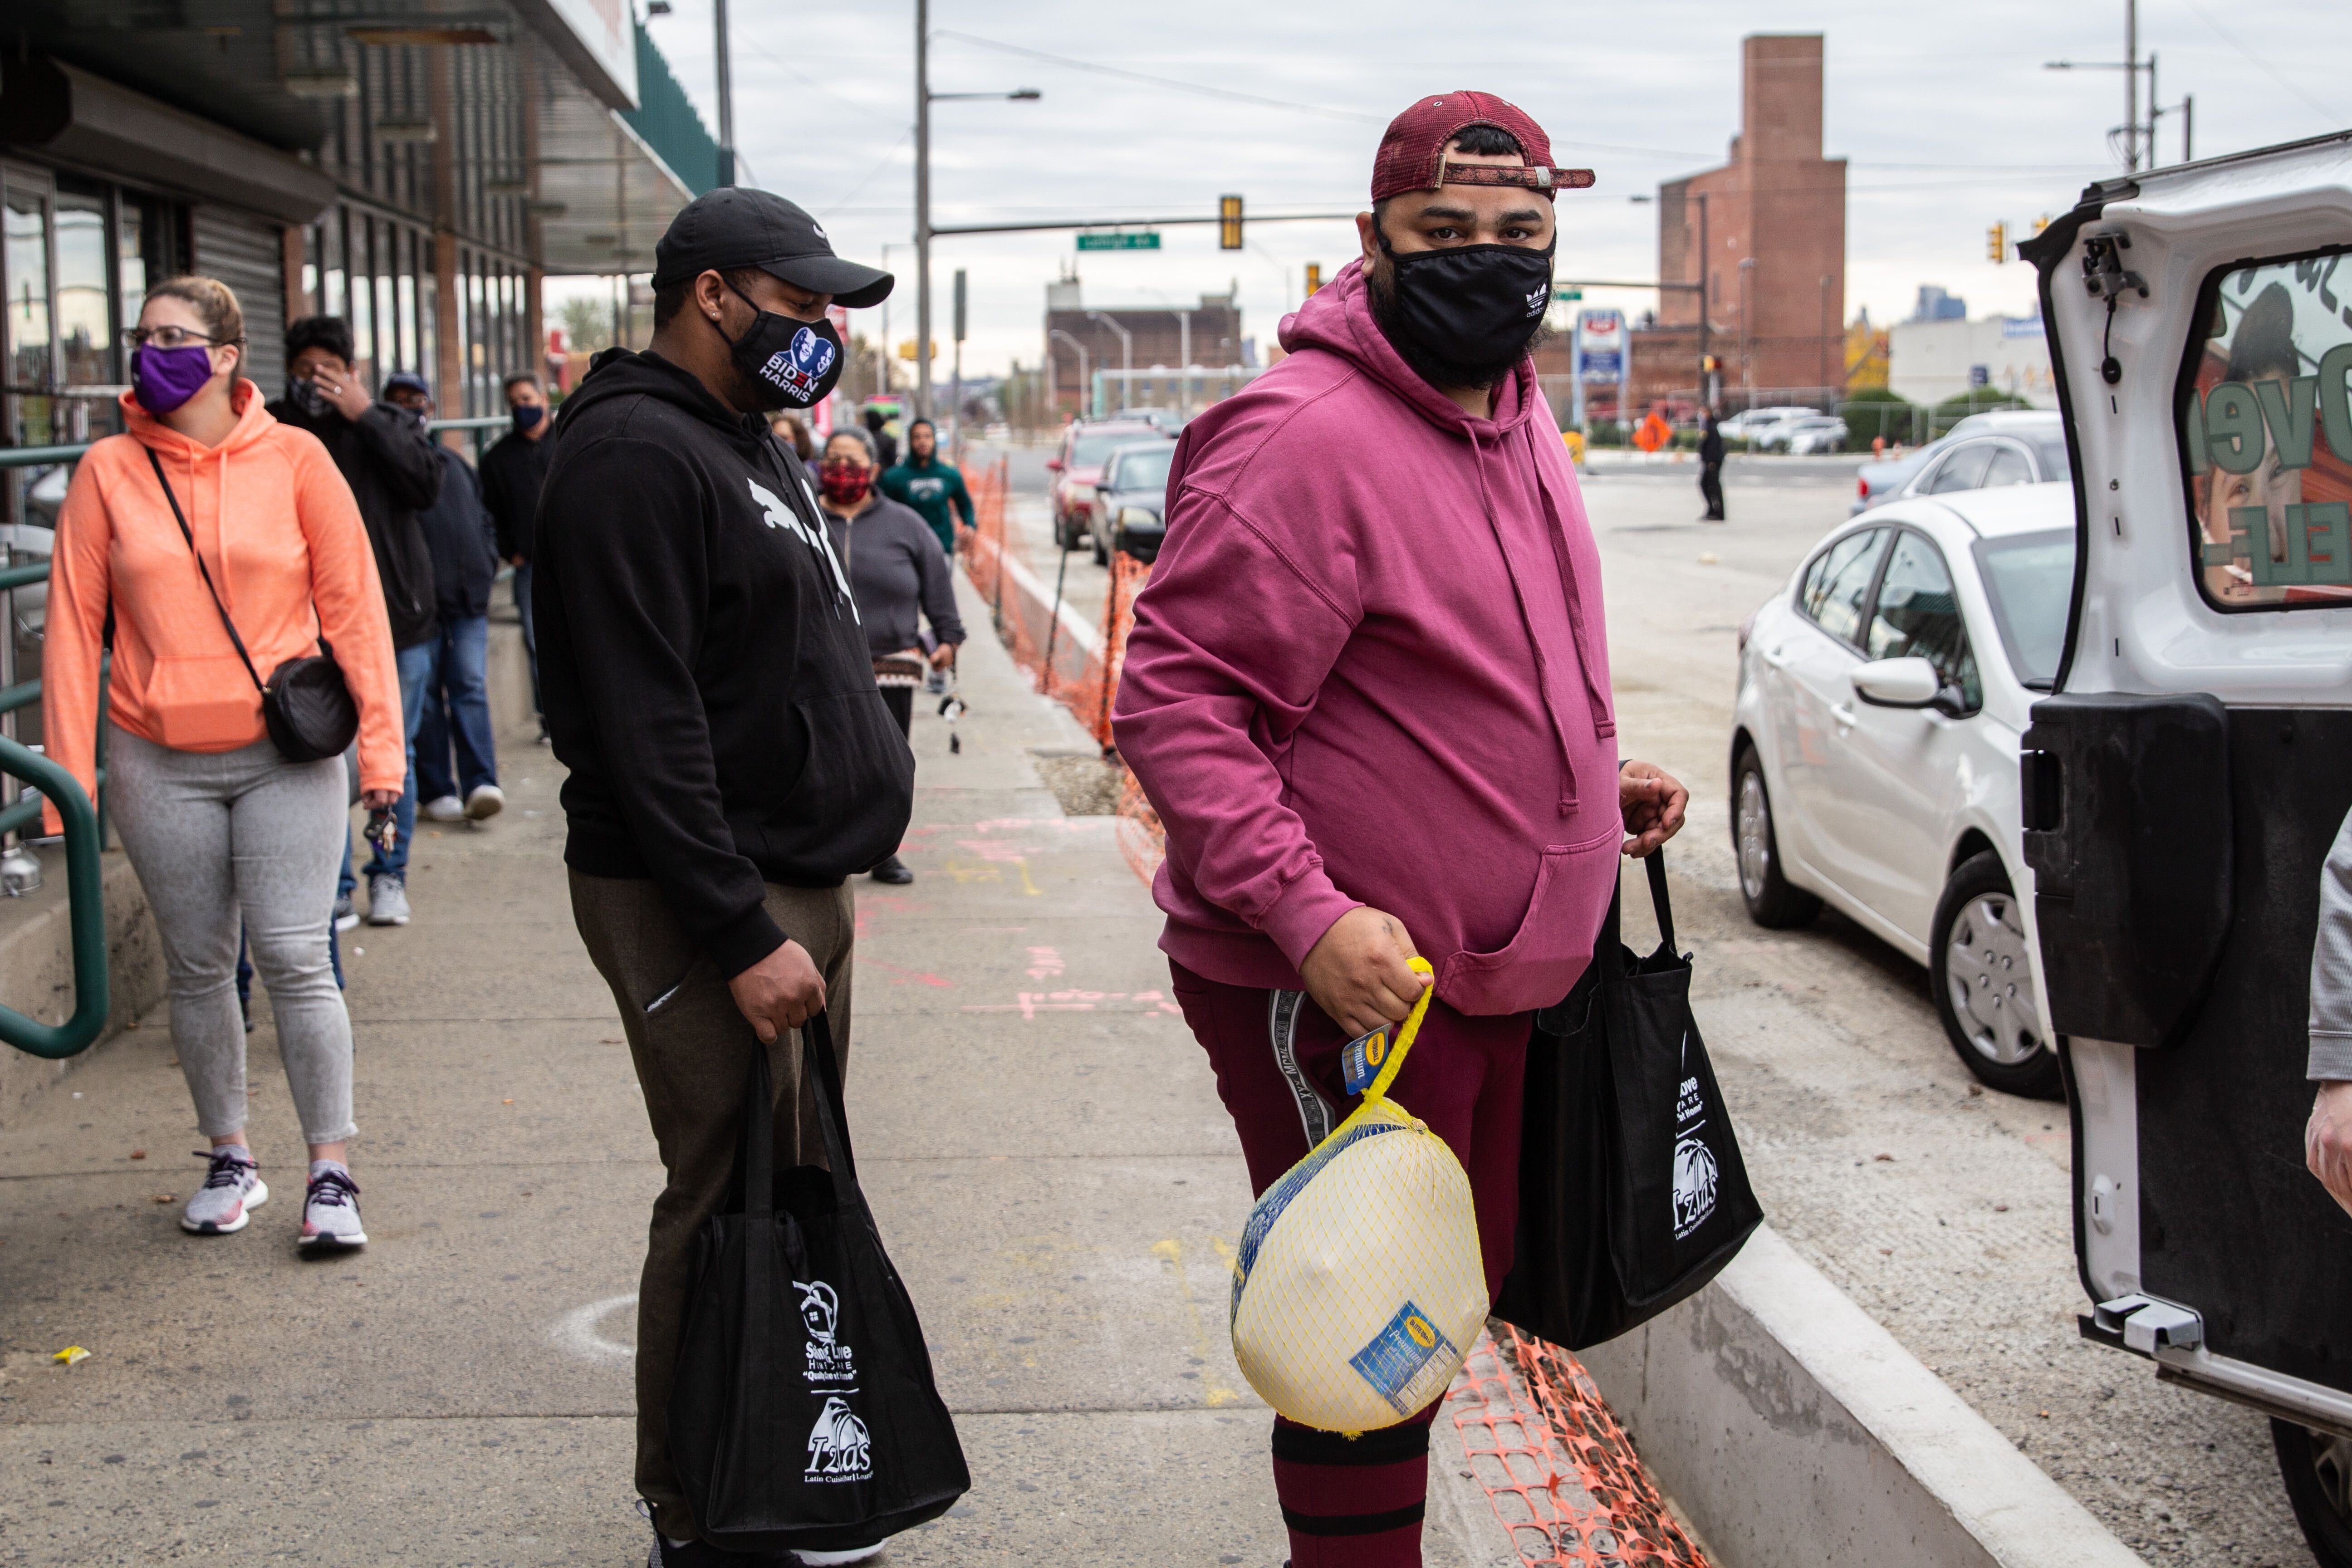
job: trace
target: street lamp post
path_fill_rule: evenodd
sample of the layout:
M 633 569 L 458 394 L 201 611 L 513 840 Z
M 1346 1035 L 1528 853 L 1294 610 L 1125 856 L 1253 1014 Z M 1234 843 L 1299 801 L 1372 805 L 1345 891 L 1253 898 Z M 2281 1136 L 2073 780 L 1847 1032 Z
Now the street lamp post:
M 1089 394 L 1089 357 L 1084 342 L 1063 329 L 1051 329 L 1050 337 L 1066 343 L 1075 350 L 1078 357 L 1080 376 L 1079 392 L 1081 417 Z
M 735 146 L 733 126 L 730 59 L 728 27 L 728 0 L 714 0 L 717 96 L 719 124 L 717 184 L 722 187 L 735 184 Z
M 1088 311 L 1087 315 L 1088 320 L 1108 327 L 1118 336 L 1122 346 L 1121 370 L 1122 374 L 1121 402 L 1132 402 L 1132 333 L 1112 317 L 1098 311 Z
M 1192 386 L 1191 376 L 1192 356 L 1190 344 L 1190 321 L 1191 310 L 1179 309 L 1171 311 L 1180 319 L 1180 357 L 1182 374 L 1180 384 L 1180 415 L 1189 420 Z
M 1754 384 L 1752 360 L 1752 334 L 1749 312 L 1751 274 L 1757 266 L 1757 258 L 1751 256 L 1742 258 L 1739 264 L 1741 298 L 1740 324 L 1742 385 L 1751 407 L 1753 403 Z
M 916 222 L 915 243 L 918 255 L 917 396 L 919 413 L 931 418 L 931 373 L 929 352 L 931 340 L 930 245 L 932 235 L 929 198 L 929 108 L 934 101 L 983 99 L 1034 101 L 1042 96 L 1038 89 L 1026 88 L 1002 93 L 932 93 L 928 83 L 929 0 L 916 0 Z

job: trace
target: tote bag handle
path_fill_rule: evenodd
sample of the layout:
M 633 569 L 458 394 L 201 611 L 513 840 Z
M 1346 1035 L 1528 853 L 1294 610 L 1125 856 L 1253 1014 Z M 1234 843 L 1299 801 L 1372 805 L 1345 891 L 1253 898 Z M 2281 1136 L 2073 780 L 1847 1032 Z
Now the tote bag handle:
M 856 1200 L 855 1172 L 843 1105 L 839 1068 L 831 1040 L 828 1014 L 820 1012 L 803 1026 L 803 1071 L 815 1070 L 816 1107 L 836 1203 L 846 1207 Z M 774 1168 L 773 1083 L 765 1046 L 753 1050 L 747 1094 L 740 1158 L 745 1178 L 744 1213 L 758 1222 L 772 1216 Z

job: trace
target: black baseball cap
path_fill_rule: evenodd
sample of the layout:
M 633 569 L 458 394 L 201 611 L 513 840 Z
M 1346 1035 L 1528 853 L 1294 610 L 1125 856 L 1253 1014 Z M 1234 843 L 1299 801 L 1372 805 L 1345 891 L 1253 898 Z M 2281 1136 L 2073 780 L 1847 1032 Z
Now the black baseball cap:
M 896 279 L 890 273 L 837 258 L 823 227 L 797 205 L 766 191 L 730 185 L 708 192 L 679 210 L 656 246 L 655 289 L 692 279 L 704 271 L 755 268 L 803 289 L 829 295 L 844 308 L 877 306 L 891 293 Z

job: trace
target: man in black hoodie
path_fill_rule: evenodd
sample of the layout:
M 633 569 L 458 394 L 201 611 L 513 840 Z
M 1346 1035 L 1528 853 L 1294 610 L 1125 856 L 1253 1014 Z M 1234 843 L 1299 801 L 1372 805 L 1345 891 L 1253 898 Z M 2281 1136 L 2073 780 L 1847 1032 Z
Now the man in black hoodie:
M 429 547 L 416 514 L 438 498 L 442 470 L 422 422 L 411 412 L 373 398 L 353 366 L 354 341 L 351 326 L 340 317 L 319 315 L 297 320 L 286 331 L 287 395 L 266 406 L 278 420 L 313 434 L 326 446 L 353 493 L 369 535 L 386 603 L 401 681 L 410 762 L 407 786 L 396 809 L 397 837 L 390 855 L 379 848 L 368 864 L 371 924 L 404 926 L 411 917 L 404 882 L 417 805 L 414 761 L 415 743 L 439 629 Z M 338 888 L 337 918 L 342 920 L 349 891 Z
M 668 1179 L 656 1205 L 638 1307 L 636 1481 L 666 1543 L 657 1561 L 678 1568 L 727 1558 L 704 1542 L 667 1455 L 667 1408 L 695 1234 L 728 1187 L 752 1050 L 769 1048 L 779 1095 L 773 1123 L 779 1168 L 822 1160 L 812 1096 L 803 1096 L 797 1026 L 825 1011 L 837 1052 L 848 1045 L 853 902 L 846 882 L 892 854 L 910 816 L 913 758 L 878 689 L 849 586 L 798 457 L 770 435 L 766 412 L 818 402 L 837 380 L 844 354 L 825 310 L 879 303 L 890 275 L 839 259 L 808 215 L 766 192 L 728 186 L 683 208 L 656 247 L 655 332 L 649 352 L 606 351 L 564 405 L 540 511 L 533 587 L 542 697 L 556 756 L 566 765 L 567 864 L 576 923 L 619 1008 Z

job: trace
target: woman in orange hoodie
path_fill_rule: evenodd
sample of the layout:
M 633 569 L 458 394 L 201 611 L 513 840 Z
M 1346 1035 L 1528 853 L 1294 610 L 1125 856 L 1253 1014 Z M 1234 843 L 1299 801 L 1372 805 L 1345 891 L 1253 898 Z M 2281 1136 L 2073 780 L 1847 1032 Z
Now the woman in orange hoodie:
M 183 1214 L 183 1228 L 205 1236 L 237 1231 L 268 1194 L 246 1140 L 245 1037 L 234 984 L 241 924 L 274 1006 L 282 1058 L 311 1157 L 299 1246 L 320 1251 L 365 1244 L 345 1151 L 352 1134 L 352 1029 L 328 957 L 331 902 L 348 826 L 346 777 L 341 758 L 290 763 L 268 737 L 258 689 L 222 620 L 232 620 L 259 677 L 329 644 L 360 711 L 359 760 L 362 795 L 373 807 L 398 799 L 406 770 L 400 697 L 384 605 L 369 542 L 350 489 L 320 442 L 275 420 L 242 369 L 245 328 L 234 292 L 215 279 L 190 276 L 152 289 L 134 331 L 133 388 L 121 399 L 128 433 L 99 441 L 80 461 L 58 522 L 44 653 L 44 724 L 48 754 L 91 789 L 98 723 L 108 723 L 110 810 L 151 905 L 166 958 L 173 1043 L 212 1150 L 207 1177 Z M 99 665 L 110 606 L 114 658 L 106 713 L 99 713 Z

